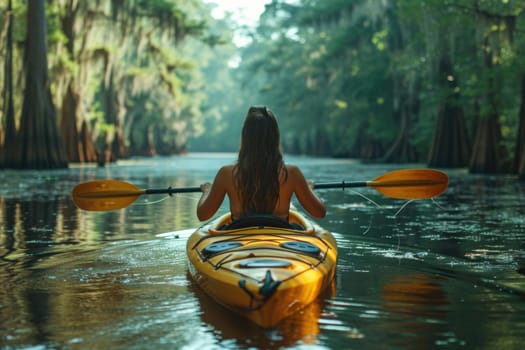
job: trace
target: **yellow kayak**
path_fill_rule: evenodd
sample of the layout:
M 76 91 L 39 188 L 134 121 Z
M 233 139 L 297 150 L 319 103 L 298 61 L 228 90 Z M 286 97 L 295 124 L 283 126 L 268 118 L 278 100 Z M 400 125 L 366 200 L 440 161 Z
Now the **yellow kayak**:
M 276 218 L 265 216 L 253 217 L 239 221 L 225 230 L 220 229 L 231 222 L 231 214 L 226 214 L 197 229 L 187 240 L 187 252 L 189 260 L 189 271 L 195 281 L 205 292 L 219 303 L 265 328 L 273 327 L 283 319 L 314 301 L 331 283 L 335 274 L 337 258 L 337 247 L 335 239 L 332 234 L 296 211 L 290 211 L 289 223 Z

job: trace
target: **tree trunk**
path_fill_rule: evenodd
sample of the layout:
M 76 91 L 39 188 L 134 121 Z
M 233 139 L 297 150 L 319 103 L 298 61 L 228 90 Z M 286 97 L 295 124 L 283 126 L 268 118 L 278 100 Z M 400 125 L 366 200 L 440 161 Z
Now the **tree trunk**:
M 518 175 L 520 180 L 525 181 L 525 152 L 522 153 L 522 154 L 520 163 L 518 169 Z
M 525 180 L 525 72 L 522 76 L 521 98 L 521 102 L 519 114 L 519 126 L 515 149 L 514 159 L 513 166 L 513 172 L 517 173 L 520 179 Z
M 96 151 L 93 141 L 92 135 L 87 122 L 83 120 L 80 133 L 80 140 L 79 144 L 81 145 L 81 159 L 87 162 L 99 162 L 99 157 Z
M 146 142 L 144 152 L 147 155 L 152 156 L 152 157 L 157 155 L 156 145 L 156 141 L 158 133 L 157 126 L 155 125 L 151 125 L 145 130 L 146 132 Z
M 62 100 L 60 123 L 60 130 L 62 139 L 64 143 L 64 148 L 70 162 L 83 162 L 84 160 L 81 151 L 79 136 L 77 125 L 77 113 L 80 96 L 74 92 L 73 78 L 69 77 L 66 89 L 65 95 Z M 78 8 L 73 1 L 69 1 L 65 4 L 64 15 L 61 20 L 61 27 L 63 32 L 67 39 L 65 47 L 70 60 L 74 62 L 74 51 L 75 33 L 74 29 L 75 19 Z
M 412 119 L 417 113 L 418 108 L 417 97 L 410 93 L 413 89 L 401 87 L 399 82 L 399 87 L 394 93 L 398 95 L 396 106 L 394 106 L 394 111 L 398 116 L 398 120 L 400 120 L 400 127 L 398 136 L 392 145 L 387 151 L 385 155 L 380 160 L 381 162 L 394 163 L 401 163 L 416 162 L 419 160 L 419 156 L 411 141 Z M 404 90 L 408 90 L 408 93 L 403 93 Z
M 460 106 L 459 95 L 456 91 L 458 84 L 457 78 L 450 81 L 448 77 L 456 77 L 453 71 L 452 64 L 448 56 L 444 55 L 439 62 L 438 85 L 448 90 L 448 96 L 443 105 L 439 107 L 437 117 L 436 125 L 429 155 L 428 162 L 428 166 L 445 167 L 463 167 L 468 165 L 470 154 L 470 145 L 464 115 L 463 108 Z
M 119 129 L 118 129 L 114 131 L 113 140 L 108 147 L 108 151 L 109 151 L 111 155 L 111 159 L 109 159 L 113 162 L 117 160 L 117 159 L 124 158 L 127 153 L 126 148 L 125 150 L 122 134 Z
M 510 166 L 506 158 L 506 152 L 501 142 L 502 141 L 501 128 L 499 121 L 498 105 L 496 96 L 498 89 L 492 72 L 493 68 L 493 50 L 485 50 L 485 64 L 488 74 L 488 80 L 486 100 L 490 111 L 487 115 L 478 115 L 479 123 L 473 147 L 473 151 L 470 162 L 469 171 L 472 173 L 501 173 L 509 170 Z M 488 37 L 485 37 L 485 47 L 490 47 Z
M 412 143 L 411 136 L 413 123 L 419 111 L 418 90 L 419 81 L 416 75 L 406 74 L 402 67 L 395 67 L 392 77 L 393 85 L 393 106 L 392 111 L 394 119 L 400 122 L 399 132 L 395 141 L 388 149 L 383 157 L 378 160 L 382 162 L 393 163 L 415 162 L 419 160 L 419 156 L 415 148 Z M 411 41 L 412 29 L 401 22 L 397 14 L 393 11 L 389 11 L 388 17 L 391 30 L 389 37 L 389 46 L 393 52 L 401 52 L 405 50 L 407 43 Z
M 486 117 L 482 117 L 479 123 L 474 143 L 472 156 L 470 162 L 469 171 L 472 173 L 489 173 L 493 174 L 503 172 L 504 168 L 505 153 L 500 144 L 501 140 L 501 132 L 497 114 L 493 113 Z
M 62 103 L 60 123 L 60 130 L 64 145 L 66 151 L 70 162 L 97 162 L 97 156 L 94 150 L 94 144 L 92 139 L 85 137 L 86 133 L 90 134 L 87 129 L 82 136 L 79 132 L 79 121 L 83 120 L 81 108 L 80 107 L 82 99 L 82 83 L 78 83 L 82 78 L 82 74 L 78 73 L 77 76 L 72 76 L 68 78 L 66 93 L 63 99 Z M 82 60 L 76 58 L 75 47 L 75 41 L 77 37 L 75 29 L 79 15 L 81 2 L 70 0 L 65 4 L 65 13 L 61 20 L 62 30 L 67 38 L 66 46 L 67 54 L 71 61 L 79 62 L 79 72 L 86 69 Z M 77 56 L 81 57 L 84 50 L 88 34 L 92 26 L 93 18 L 93 14 L 84 14 L 82 17 L 84 21 L 82 28 L 84 32 L 83 43 Z M 87 123 L 81 123 L 83 128 L 88 128 Z
M 78 121 L 81 114 L 80 110 L 81 96 L 74 87 L 74 79 L 70 79 L 65 96 L 62 103 L 60 130 L 69 161 L 82 163 L 89 162 L 97 162 L 97 157 L 93 141 L 91 137 L 87 137 L 90 133 L 88 124 L 81 118 L 83 121 L 81 125 L 82 130 L 79 134 Z
M 56 112 L 51 98 L 50 83 L 48 76 L 47 57 L 47 26 L 45 14 L 45 0 L 30 0 L 28 4 L 26 55 L 26 81 L 19 134 L 19 147 L 14 167 L 39 169 L 62 168 L 67 167 L 67 158 L 62 146 L 58 129 Z
M 2 125 L 4 132 L 2 143 L 0 143 L 0 167 L 11 167 L 13 166 L 15 151 L 18 148 L 16 144 L 16 129 L 14 112 L 13 89 L 13 39 L 13 23 L 12 0 L 9 0 L 6 19 L 7 23 L 6 46 L 6 55 L 4 65 L 4 78 L 3 101 L 3 108 L 4 124 Z
M 325 156 L 331 153 L 331 148 L 326 134 L 317 127 L 309 134 L 311 147 L 309 154 L 317 156 Z M 175 146 L 174 152 L 180 152 L 184 142 L 183 142 Z
M 462 108 L 458 106 L 452 106 L 446 103 L 438 112 L 436 126 L 429 156 L 428 165 L 438 167 L 463 167 L 468 165 L 470 154 L 470 147 L 466 125 Z
M 81 147 L 77 125 L 76 116 L 80 97 L 74 92 L 72 86 L 73 82 L 71 79 L 66 90 L 66 94 L 63 100 L 61 112 L 61 118 L 60 129 L 66 153 L 67 153 L 69 162 L 85 162 L 84 155 L 81 151 Z
M 120 158 L 128 157 L 128 152 L 125 146 L 123 135 L 122 125 L 123 113 L 119 112 L 121 108 L 124 108 L 124 103 L 121 101 L 126 97 L 122 93 L 118 93 L 115 87 L 115 70 L 111 56 L 107 55 L 105 65 L 105 78 L 102 82 L 101 90 L 102 92 L 102 100 L 106 123 L 109 124 L 114 125 L 115 129 L 112 141 L 106 145 L 106 151 L 110 156 L 108 160 L 115 161 Z
M 385 150 L 381 141 L 375 139 L 367 134 L 367 130 L 368 126 L 367 123 L 361 124 L 357 134 L 357 138 L 353 145 L 348 154 L 340 154 L 344 157 L 356 158 L 360 159 L 366 162 L 368 161 L 372 161 L 381 157 L 385 154 Z

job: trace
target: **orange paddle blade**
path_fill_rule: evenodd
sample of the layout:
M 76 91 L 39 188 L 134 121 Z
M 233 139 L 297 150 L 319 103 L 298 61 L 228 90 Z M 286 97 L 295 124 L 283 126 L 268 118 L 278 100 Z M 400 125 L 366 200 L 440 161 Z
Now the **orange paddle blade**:
M 443 193 L 448 188 L 448 175 L 444 172 L 431 169 L 401 169 L 384 174 L 371 181 L 367 181 L 367 186 L 373 187 L 379 192 L 388 197 L 400 199 L 419 199 L 436 197 Z
M 145 190 L 140 189 L 133 185 L 126 182 L 115 180 L 96 180 L 79 184 L 75 186 L 72 192 L 73 200 L 78 207 L 85 210 L 96 211 L 107 211 L 125 208 L 135 201 L 139 196 L 145 193 Z

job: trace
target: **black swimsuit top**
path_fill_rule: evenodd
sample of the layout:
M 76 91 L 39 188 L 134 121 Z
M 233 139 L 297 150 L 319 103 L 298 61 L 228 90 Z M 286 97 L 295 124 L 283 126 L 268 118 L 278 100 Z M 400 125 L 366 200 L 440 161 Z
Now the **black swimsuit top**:
M 231 216 L 232 223 L 234 221 L 242 220 L 248 218 L 252 218 L 256 220 L 258 218 L 262 219 L 269 218 L 273 218 L 280 219 L 287 222 L 289 221 L 289 215 L 284 216 L 284 217 L 271 214 L 246 214 L 248 215 L 243 215 L 239 217 L 236 217 L 232 215 Z
M 289 223 L 288 216 L 285 218 L 268 214 L 250 214 L 236 218 L 232 215 L 232 222 L 228 225 L 222 229 L 230 229 L 247 227 L 256 226 L 267 226 L 283 228 L 291 228 L 291 224 Z

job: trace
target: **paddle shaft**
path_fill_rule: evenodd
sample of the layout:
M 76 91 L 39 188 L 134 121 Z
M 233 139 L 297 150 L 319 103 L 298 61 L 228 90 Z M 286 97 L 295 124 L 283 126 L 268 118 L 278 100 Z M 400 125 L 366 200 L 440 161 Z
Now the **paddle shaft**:
M 357 181 L 347 182 L 343 181 L 341 182 L 330 182 L 320 183 L 314 184 L 314 189 L 331 189 L 340 188 L 342 189 L 347 188 L 364 187 L 368 186 L 369 182 L 367 181 Z M 167 188 L 161 188 L 145 189 L 143 194 L 167 194 L 171 195 L 177 193 L 188 193 L 201 192 L 200 187 L 180 187 L 174 188 L 171 187 Z
M 349 188 L 362 187 L 366 187 L 368 182 L 366 181 L 357 181 L 347 182 L 343 181 L 341 182 L 332 182 L 318 183 L 314 183 L 314 189 L 327 189 L 342 188 L 340 189 Z
M 382 175 L 371 181 L 328 182 L 314 184 L 314 189 L 324 189 L 366 187 L 372 187 L 386 197 L 400 199 L 414 199 L 433 198 L 443 193 L 448 185 L 448 176 L 444 173 L 436 170 L 426 169 L 400 169 Z M 115 180 L 95 180 L 76 185 L 72 191 L 73 199 L 80 209 L 100 211 L 113 210 L 127 207 L 140 196 L 146 194 L 168 194 L 201 192 L 201 188 L 197 186 L 191 187 L 176 187 L 145 189 L 141 189 L 127 182 Z
M 143 193 L 146 194 L 167 194 L 171 195 L 177 193 L 188 193 L 201 192 L 200 187 L 177 187 L 175 188 L 171 187 L 166 188 L 159 188 L 145 189 Z M 363 181 L 347 182 L 344 181 L 340 182 L 329 182 L 314 184 L 314 189 L 328 189 L 341 188 L 362 187 L 366 187 L 368 182 L 367 181 Z
M 436 184 L 436 182 L 431 180 L 426 180 L 416 181 L 412 180 L 408 181 L 396 180 L 398 181 L 384 181 L 380 182 L 372 181 L 352 181 L 330 182 L 314 183 L 314 189 L 335 189 L 354 188 L 372 186 L 374 187 L 379 186 L 387 186 L 391 187 L 402 186 L 420 186 Z M 180 187 L 174 188 L 170 187 L 163 189 L 159 188 L 147 189 L 144 190 L 144 194 L 167 194 L 171 195 L 177 193 L 188 193 L 201 192 L 200 187 Z
M 175 193 L 188 193 L 201 192 L 201 191 L 200 187 L 179 187 L 175 188 L 169 187 L 165 189 L 146 189 L 144 190 L 144 194 L 167 194 L 171 195 Z
M 329 182 L 314 184 L 314 189 L 334 189 L 339 188 L 343 189 L 346 188 L 369 187 L 400 187 L 423 186 L 428 186 L 435 185 L 443 183 L 435 180 L 428 180 L 424 179 L 420 180 L 415 180 L 403 180 L 381 181 L 358 181 L 344 182 L 346 181 L 338 182 Z
M 201 188 L 199 186 L 189 187 L 171 187 L 166 188 L 134 189 L 117 189 L 106 191 L 94 191 L 80 194 L 82 197 L 87 198 L 122 197 L 135 196 L 146 194 L 146 195 L 165 194 L 172 195 L 178 193 L 190 193 L 201 192 Z M 363 181 L 347 182 L 343 181 L 341 182 L 330 182 L 315 184 L 314 189 L 348 188 L 353 187 L 366 187 L 371 181 Z

